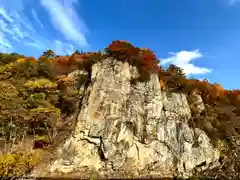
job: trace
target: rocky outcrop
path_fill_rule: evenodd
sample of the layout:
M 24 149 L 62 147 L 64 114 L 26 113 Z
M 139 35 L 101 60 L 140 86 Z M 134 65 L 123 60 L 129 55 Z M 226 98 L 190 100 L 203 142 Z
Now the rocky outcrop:
M 197 170 L 202 170 L 212 166 L 216 166 L 219 158 L 219 154 L 218 150 L 213 148 L 205 132 L 199 129 L 191 129 L 188 125 L 188 121 L 191 117 L 191 106 L 198 107 L 199 111 L 204 111 L 204 106 L 200 96 L 196 97 L 198 100 L 197 105 L 192 104 L 197 100 L 189 101 L 189 97 L 181 93 L 175 93 L 165 92 L 160 89 L 160 84 L 157 75 L 152 74 L 149 82 L 138 82 L 132 85 L 131 80 L 138 77 L 138 72 L 136 68 L 124 63 L 109 58 L 92 66 L 91 82 L 86 87 L 74 134 L 68 139 L 63 146 L 59 148 L 58 159 L 49 167 L 50 173 L 56 172 L 63 173 L 71 173 L 76 172 L 87 166 L 90 169 L 94 169 L 101 175 L 126 171 L 134 176 L 138 176 L 151 175 L 161 177 L 171 177 L 175 176 L 184 177 L 189 177 Z

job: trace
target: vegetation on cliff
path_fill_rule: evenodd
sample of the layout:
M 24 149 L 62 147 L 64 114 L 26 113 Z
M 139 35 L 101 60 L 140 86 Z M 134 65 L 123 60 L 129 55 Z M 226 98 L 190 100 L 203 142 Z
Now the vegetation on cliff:
M 57 135 L 63 129 L 67 127 L 67 123 L 72 121 L 71 117 L 77 109 L 77 103 L 79 100 L 79 89 L 84 82 L 80 82 L 76 87 L 74 79 L 66 75 L 76 70 L 84 69 L 88 72 L 90 77 L 92 65 L 101 61 L 106 58 L 111 57 L 120 61 L 129 63 L 138 69 L 140 76 L 136 81 L 148 81 L 151 73 L 157 73 L 160 80 L 160 85 L 163 90 L 175 92 L 181 92 L 190 95 L 194 93 L 201 95 L 206 106 L 206 111 L 199 116 L 195 116 L 193 111 L 193 118 L 188 122 L 191 126 L 200 128 L 207 132 L 214 142 L 218 142 L 218 140 L 224 140 L 234 149 L 235 141 L 234 137 L 240 136 L 240 129 L 238 116 L 240 113 L 240 90 L 225 90 L 218 84 L 210 84 L 207 80 L 187 79 L 182 69 L 174 65 L 170 65 L 167 70 L 161 67 L 159 61 L 156 56 L 151 50 L 144 48 L 139 48 L 126 41 L 118 41 L 112 42 L 109 46 L 105 48 L 105 53 L 97 52 L 75 52 L 70 56 L 58 56 L 51 50 L 47 50 L 37 59 L 31 57 L 27 57 L 15 53 L 9 54 L 0 53 L 0 108 L 1 130 L 0 135 L 9 149 L 27 136 L 33 136 L 33 149 L 39 148 L 52 147 L 56 144 Z M 18 153 L 7 151 L 0 158 L 0 166 L 4 167 L 0 172 L 0 176 L 19 175 L 18 170 L 23 163 L 29 165 L 24 169 L 20 171 L 24 174 L 28 172 L 34 165 L 37 161 L 30 162 L 26 161 L 26 156 L 29 152 Z

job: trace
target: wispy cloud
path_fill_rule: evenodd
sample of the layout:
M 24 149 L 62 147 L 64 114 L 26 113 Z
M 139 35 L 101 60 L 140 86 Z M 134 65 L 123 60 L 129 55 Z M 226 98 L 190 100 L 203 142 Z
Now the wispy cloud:
M 31 24 L 26 23 L 24 19 L 25 19 L 25 17 L 21 17 L 21 15 L 15 11 L 7 10 L 3 7 L 0 7 L 0 23 L 1 43 L 1 51 L 13 51 L 14 49 L 12 43 L 12 41 L 19 41 L 23 40 L 27 37 L 29 37 L 29 30 L 33 31 Z
M 42 29 L 44 27 L 39 18 L 35 10 L 33 9 L 32 8 L 31 12 L 35 21 L 41 26 Z
M 9 17 L 6 10 L 2 7 L 0 7 L 0 18 L 1 16 L 0 23 L 0 50 L 3 52 L 11 52 L 13 49 L 12 45 L 11 44 L 11 43 L 7 37 L 6 33 L 7 34 L 14 35 L 14 32 L 10 29 L 9 28 L 7 22 L 11 23 L 12 22 L 12 18 Z
M 7 53 L 12 51 L 13 48 L 11 44 L 8 39 L 4 36 L 4 35 L 0 30 L 0 48 L 1 52 Z
M 52 1 L 46 0 L 41 0 L 40 2 L 42 6 L 46 9 L 51 17 L 52 22 L 55 28 L 61 31 L 61 32 L 65 37 L 68 40 L 74 41 L 75 42 L 82 46 L 86 46 L 87 45 L 87 41 L 85 35 L 87 29 L 85 24 L 83 21 L 78 15 L 74 7 L 74 4 L 78 2 L 75 0 L 50 0 Z
M 23 10 L 24 4 L 21 4 L 21 8 L 17 10 L 11 8 L 11 6 L 1 6 L 2 0 L 0 3 L 0 52 L 10 52 L 19 51 L 15 47 L 16 43 L 21 43 L 21 46 L 26 46 L 26 49 L 33 48 L 40 52 L 38 55 L 43 51 L 47 49 L 53 49 L 58 54 L 68 54 L 73 52 L 73 49 L 76 49 L 74 45 L 69 42 L 58 40 L 54 38 L 49 39 L 46 35 L 42 36 L 36 31 L 34 26 L 24 14 L 22 10 Z M 36 22 L 42 26 L 35 9 L 32 9 L 32 15 Z
M 203 57 L 203 56 L 199 50 L 197 49 L 198 50 L 190 51 L 182 51 L 175 53 L 172 52 L 168 54 L 172 55 L 171 56 L 167 58 L 163 59 L 161 59 L 161 63 L 162 65 L 167 64 L 174 64 L 179 67 L 181 67 L 186 75 L 195 74 L 203 74 L 211 72 L 213 70 L 206 68 L 198 67 L 191 63 L 189 63 L 193 60 Z
M 3 18 L 10 22 L 14 21 L 11 19 L 13 18 L 10 18 L 7 12 L 4 7 L 0 6 L 0 15 L 4 17 Z
M 0 28 L 2 32 L 7 33 L 13 35 L 15 34 L 13 33 L 12 30 L 9 29 L 7 24 L 4 20 L 0 19 Z

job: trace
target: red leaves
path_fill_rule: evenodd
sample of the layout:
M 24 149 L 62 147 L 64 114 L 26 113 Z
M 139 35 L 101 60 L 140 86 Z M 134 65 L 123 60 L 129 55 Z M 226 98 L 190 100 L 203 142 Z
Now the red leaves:
M 138 69 L 140 73 L 140 78 L 141 80 L 145 80 L 149 79 L 149 73 L 155 71 L 155 72 L 159 71 L 158 61 L 156 56 L 155 55 L 151 50 L 144 48 L 139 48 L 134 46 L 130 43 L 126 41 L 122 41 L 118 40 L 117 41 L 113 41 L 105 50 L 110 57 L 113 57 L 121 61 L 126 61 L 133 65 L 135 65 Z
M 108 50 L 111 51 L 115 52 L 119 52 L 121 51 L 126 53 L 128 49 L 134 48 L 134 46 L 130 43 L 126 41 L 116 40 L 118 41 L 114 41 L 106 48 L 105 49 L 107 52 Z
M 113 41 L 109 46 L 105 48 L 105 51 L 110 55 L 108 56 L 112 56 L 117 59 L 123 61 L 129 61 L 131 57 L 136 56 L 139 54 L 139 48 L 135 47 L 130 43 L 126 41 L 122 41 L 118 40 L 117 41 Z
M 153 70 L 155 70 L 157 72 L 159 70 L 157 57 L 155 55 L 151 50 L 147 49 L 141 49 L 140 54 L 141 66 L 150 71 Z

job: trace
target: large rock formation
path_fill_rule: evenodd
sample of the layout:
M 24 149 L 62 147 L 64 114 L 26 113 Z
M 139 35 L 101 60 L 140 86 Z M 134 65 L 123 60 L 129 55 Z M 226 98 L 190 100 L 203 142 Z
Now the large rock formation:
M 194 171 L 216 166 L 219 158 L 219 151 L 212 146 L 205 132 L 197 128 L 192 130 L 188 125 L 188 122 L 191 117 L 191 107 L 193 106 L 200 112 L 204 110 L 204 104 L 199 96 L 188 97 L 181 93 L 175 93 L 165 92 L 160 89 L 160 84 L 157 75 L 152 74 L 149 82 L 138 82 L 133 84 L 131 80 L 138 77 L 138 72 L 136 68 L 124 63 L 109 58 L 92 66 L 91 80 L 84 92 L 79 114 L 77 120 L 75 131 L 72 135 L 59 150 L 58 158 L 49 168 L 50 172 L 59 174 L 66 173 L 76 173 L 86 167 L 91 170 L 97 171 L 100 175 L 126 173 L 136 176 L 142 176 L 149 175 L 161 177 L 188 177 L 192 175 Z

